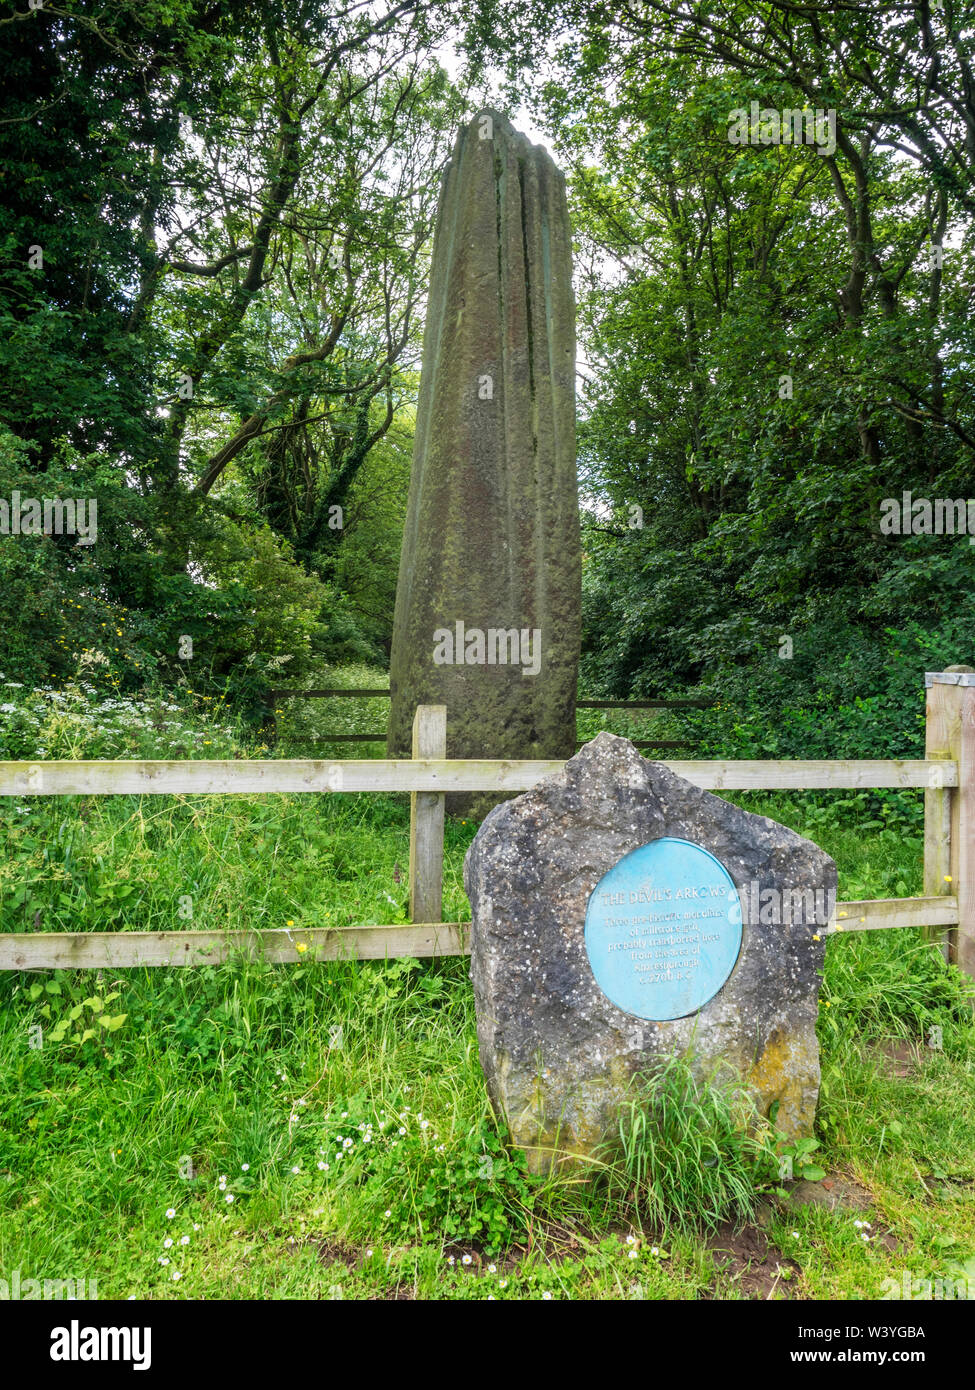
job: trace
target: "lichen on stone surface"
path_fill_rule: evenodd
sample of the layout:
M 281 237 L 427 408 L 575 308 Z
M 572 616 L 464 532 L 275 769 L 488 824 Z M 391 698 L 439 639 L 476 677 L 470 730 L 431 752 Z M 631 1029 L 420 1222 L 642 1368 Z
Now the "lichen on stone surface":
M 819 1086 L 819 1050 L 815 1031 L 825 935 L 802 916 L 785 926 L 745 923 L 738 960 L 719 992 L 692 1016 L 668 1021 L 639 1018 L 620 1009 L 598 987 L 586 952 L 584 934 L 587 899 L 597 883 L 618 860 L 640 846 L 669 835 L 701 846 L 722 863 L 740 892 L 755 879 L 768 888 L 836 891 L 836 866 L 817 846 L 765 817 L 751 815 L 641 757 L 630 741 L 602 732 L 567 763 L 562 772 L 493 810 L 481 826 L 465 860 L 465 885 L 472 905 L 471 972 L 477 1005 L 479 1050 L 492 1102 L 536 1172 L 549 1168 L 557 1151 L 561 1162 L 594 1155 L 616 1131 L 619 1111 L 633 1077 L 650 1073 L 666 1056 L 691 1052 L 702 1071 L 721 1065 L 746 1084 L 763 1114 L 778 1100 L 777 1126 L 794 1139 L 811 1132 Z
M 564 179 L 545 150 L 532 144 L 500 113 L 487 110 L 461 130 L 443 180 L 436 224 L 410 488 L 398 580 L 390 668 L 389 757 L 409 756 L 414 709 L 422 703 L 446 706 L 448 758 L 568 758 L 575 749 L 575 709 L 581 629 L 581 556 L 575 438 L 575 338 L 571 243 Z M 468 628 L 541 632 L 541 665 L 535 676 L 513 663 L 435 664 L 434 631 L 452 628 L 458 619 Z M 447 808 L 479 816 L 497 797 L 451 794 Z M 480 399 L 477 383 L 487 375 L 494 385 L 489 399 Z M 492 138 L 481 138 L 483 116 L 492 118 Z

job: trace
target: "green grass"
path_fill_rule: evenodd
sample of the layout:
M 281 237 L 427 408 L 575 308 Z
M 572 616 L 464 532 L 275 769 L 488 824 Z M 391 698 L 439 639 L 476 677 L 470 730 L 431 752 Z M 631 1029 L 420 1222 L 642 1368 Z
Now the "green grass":
M 386 756 L 385 739 L 391 703 L 386 697 L 304 699 L 285 697 L 276 704 L 277 752 L 283 756 L 338 759 L 359 758 L 382 758 Z M 367 665 L 349 665 L 340 667 L 327 668 L 317 680 L 307 683 L 307 688 L 353 689 L 386 689 L 389 685 L 389 672 Z M 380 740 L 364 743 L 337 743 L 329 739 L 329 735 L 378 734 Z
M 5 836 L 6 856 L 0 870 L 0 918 L 3 930 L 98 930 L 235 929 L 294 926 L 305 928 L 405 921 L 408 898 L 409 797 L 389 795 L 268 794 L 243 797 L 133 797 L 30 800 L 29 812 L 0 808 L 0 830 Z M 476 826 L 453 824 L 448 828 L 444 896 L 447 921 L 466 914 L 461 875 L 463 855 Z
M 292 967 L 239 962 L 197 969 L 105 972 L 101 988 L 122 991 L 110 1009 L 126 1015 L 118 1030 L 79 1050 L 49 1042 L 54 1022 L 98 991 L 94 974 L 3 974 L 0 985 L 0 1277 L 96 1278 L 100 1298 L 509 1298 L 684 1299 L 746 1296 L 748 1286 L 722 1265 L 707 1215 L 762 1207 L 727 1154 L 692 1207 L 706 1125 L 687 1102 L 676 1110 L 668 1190 L 633 1202 L 632 1184 L 595 1171 L 592 1180 L 530 1180 L 493 1126 L 481 1076 L 466 960 L 320 963 L 306 958 Z M 824 1168 L 872 1194 L 871 1211 L 767 1208 L 762 1238 L 772 1241 L 773 1297 L 881 1297 L 887 1281 L 975 1272 L 975 1042 L 960 979 L 917 932 L 877 932 L 829 941 L 820 1028 L 824 1064 L 818 1129 Z M 6 853 L 0 876 L 0 930 L 311 926 L 404 920 L 409 808 L 405 796 L 268 796 L 238 798 L 38 798 L 3 810 Z M 920 845 L 914 801 L 782 795 L 734 799 L 813 836 L 839 862 L 841 897 L 920 892 Z M 467 917 L 461 866 L 475 826 L 447 823 L 445 916 Z M 648 1180 L 646 1134 L 630 1127 L 630 1176 Z M 890 1040 L 916 1050 L 904 1076 L 891 1075 Z M 48 1031 L 47 1046 L 31 1047 L 38 1023 Z M 192 898 L 192 921 L 179 914 L 184 897 Z
M 767 1126 L 762 1126 L 752 1098 L 743 1087 L 720 1085 L 713 1078 L 697 1079 L 687 1057 L 672 1055 L 621 1109 L 619 1119 L 619 1155 L 608 1154 L 608 1188 L 621 1203 L 633 1199 L 646 1223 L 661 1230 L 716 1232 L 723 1222 L 748 1220 L 755 1215 L 758 1191 L 775 1156 L 774 1139 Z

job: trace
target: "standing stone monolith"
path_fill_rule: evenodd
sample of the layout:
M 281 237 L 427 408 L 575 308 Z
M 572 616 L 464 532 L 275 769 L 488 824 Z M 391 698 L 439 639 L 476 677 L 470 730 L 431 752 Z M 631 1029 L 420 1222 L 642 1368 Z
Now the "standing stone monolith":
M 533 145 L 496 111 L 484 111 L 460 131 L 443 180 L 436 223 L 409 501 L 398 578 L 390 668 L 391 709 L 388 739 L 389 756 L 409 755 L 413 717 L 418 704 L 446 704 L 448 758 L 550 758 L 570 756 L 575 747 L 575 710 L 581 624 L 581 569 L 574 420 L 575 343 L 570 230 L 563 177 L 544 148 Z
M 471 845 L 465 863 L 465 886 L 472 906 L 472 967 L 481 1061 L 493 1105 L 535 1171 L 590 1158 L 618 1136 L 619 1110 L 633 1094 L 633 1083 L 671 1056 L 689 1054 L 700 1075 L 714 1072 L 749 1090 L 764 1115 L 777 1101 L 776 1126 L 794 1139 L 811 1133 L 819 1089 L 818 994 L 827 935 L 836 912 L 836 865 L 818 846 L 771 820 L 746 812 L 640 756 L 630 741 L 602 732 L 567 763 L 561 772 L 490 812 Z

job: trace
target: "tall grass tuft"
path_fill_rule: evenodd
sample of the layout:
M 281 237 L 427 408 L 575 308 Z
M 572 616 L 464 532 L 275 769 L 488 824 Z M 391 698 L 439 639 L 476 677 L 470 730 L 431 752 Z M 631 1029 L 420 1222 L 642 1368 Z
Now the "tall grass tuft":
M 618 1142 L 606 1170 L 611 1195 L 636 1206 L 642 1220 L 653 1228 L 714 1230 L 726 1220 L 744 1221 L 754 1215 L 757 1193 L 768 1170 L 769 1148 L 763 1125 L 749 1094 L 740 1083 L 696 1078 L 689 1055 L 670 1058 L 641 1083 L 639 1090 L 620 1110 Z

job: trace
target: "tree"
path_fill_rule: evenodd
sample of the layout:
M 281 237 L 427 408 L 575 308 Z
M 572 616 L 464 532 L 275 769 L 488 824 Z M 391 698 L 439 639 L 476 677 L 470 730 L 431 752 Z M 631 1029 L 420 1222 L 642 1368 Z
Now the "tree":
M 0 361 L 7 388 L 0 410 L 18 480 L 43 472 L 87 495 L 100 488 L 100 531 L 113 542 L 84 557 L 54 547 L 65 594 L 85 557 L 86 585 L 106 611 L 139 613 L 141 659 L 126 668 L 127 681 L 159 661 L 175 673 L 178 636 L 195 622 L 208 633 L 215 672 L 246 593 L 235 578 L 220 599 L 203 579 L 231 529 L 273 525 L 284 561 L 329 574 L 342 531 L 327 524 L 348 499 L 357 472 L 410 395 L 426 239 L 448 129 L 460 100 L 429 55 L 451 21 L 449 5 L 392 0 L 385 6 L 323 6 L 315 0 L 138 0 L 66 0 L 32 10 L 0 12 L 0 61 L 12 80 L 0 129 L 0 168 L 7 193 L 0 211 Z M 39 660 L 44 669 L 66 670 L 74 648 L 62 634 Z
M 865 7 L 825 12 L 797 7 L 566 4 L 547 12 L 545 33 L 528 32 L 506 8 L 491 7 L 485 50 L 503 28 L 522 94 L 552 134 L 568 171 L 577 239 L 582 370 L 580 452 L 588 486 L 585 667 L 587 681 L 614 693 L 675 691 L 705 677 L 725 690 L 821 691 L 827 702 L 841 678 L 874 689 L 890 630 L 915 622 L 920 568 L 929 555 L 928 623 L 947 630 L 973 556 L 964 541 L 935 563 L 927 537 L 906 541 L 879 532 L 880 501 L 904 490 L 951 497 L 970 487 L 973 419 L 970 379 L 971 326 L 964 307 L 970 275 L 962 175 L 965 115 L 946 128 L 941 175 L 921 142 L 911 154 L 897 145 L 903 113 L 932 121 L 944 93 L 927 106 L 914 77 L 935 56 L 911 51 L 910 31 L 895 40 L 887 10 L 877 24 L 885 69 L 867 72 L 874 44 Z M 772 108 L 835 107 L 836 150 L 729 141 L 729 114 L 754 102 Z M 534 80 L 543 44 L 556 56 L 547 83 Z M 794 638 L 795 659 L 779 660 L 781 634 Z M 961 40 L 951 61 L 964 73 Z M 945 245 L 943 269 L 930 247 Z

